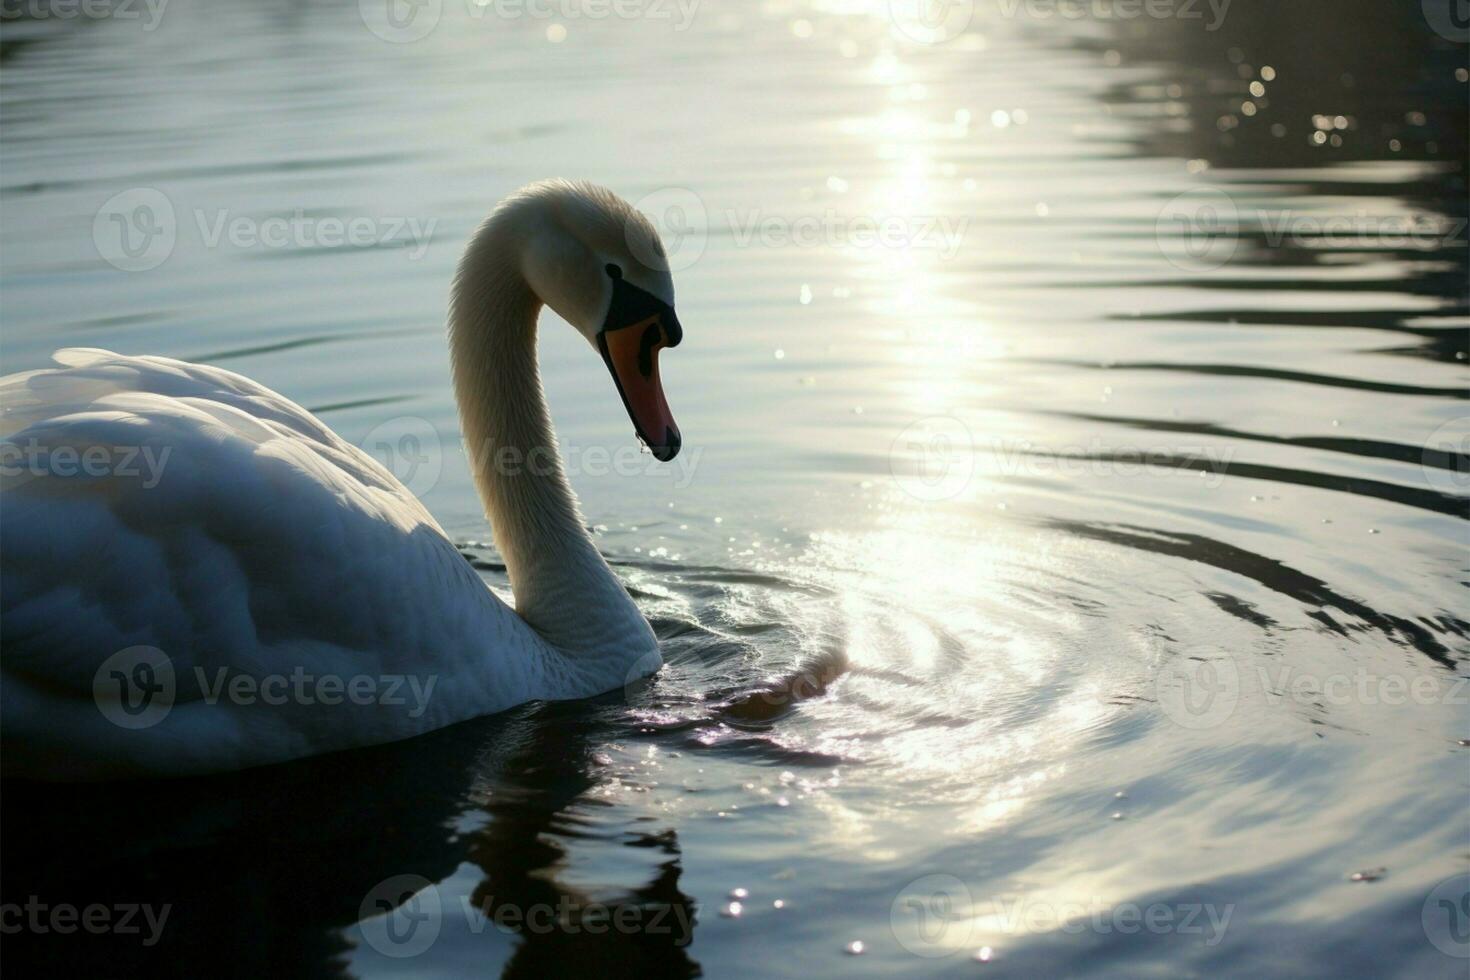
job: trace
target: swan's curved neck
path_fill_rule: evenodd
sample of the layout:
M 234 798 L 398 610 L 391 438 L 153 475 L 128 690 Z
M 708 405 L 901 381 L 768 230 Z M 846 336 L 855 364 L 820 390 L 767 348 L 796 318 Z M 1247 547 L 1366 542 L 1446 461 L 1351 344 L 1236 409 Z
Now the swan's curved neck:
M 505 561 L 519 615 L 557 651 L 580 660 L 614 659 L 630 663 L 656 646 L 650 627 L 602 558 L 585 527 L 562 465 L 540 379 L 536 349 L 537 318 L 542 304 L 518 269 L 519 240 L 514 230 L 492 217 L 481 229 L 466 252 L 454 284 L 449 323 L 453 376 L 467 452 L 496 543 Z

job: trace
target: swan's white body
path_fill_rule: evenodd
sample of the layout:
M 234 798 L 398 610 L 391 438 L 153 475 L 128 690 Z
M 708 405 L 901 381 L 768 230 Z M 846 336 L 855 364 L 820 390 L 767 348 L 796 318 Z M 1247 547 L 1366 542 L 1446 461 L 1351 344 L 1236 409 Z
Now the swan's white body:
M 217 772 L 398 739 L 531 700 L 579 698 L 615 689 L 659 664 L 653 631 L 595 549 L 554 454 L 542 453 L 543 466 L 499 472 L 490 450 L 510 446 L 523 453 L 555 445 L 536 370 L 535 327 L 545 270 L 527 265 L 526 252 L 568 233 L 566 207 L 612 208 L 617 199 L 578 185 L 541 185 L 499 209 L 479 232 L 460 270 L 449 327 L 468 453 L 516 596 L 514 611 L 491 593 L 418 500 L 384 468 L 293 402 L 236 373 L 160 357 L 130 357 L 88 348 L 57 352 L 59 367 L 0 378 L 0 435 L 6 442 L 0 515 L 0 710 L 6 771 L 44 778 L 76 779 Z M 104 663 L 140 645 L 163 652 L 175 689 L 166 709 L 139 727 L 118 726 Z M 560 313 L 586 318 L 557 285 L 544 283 Z M 617 244 L 577 241 L 598 259 Z

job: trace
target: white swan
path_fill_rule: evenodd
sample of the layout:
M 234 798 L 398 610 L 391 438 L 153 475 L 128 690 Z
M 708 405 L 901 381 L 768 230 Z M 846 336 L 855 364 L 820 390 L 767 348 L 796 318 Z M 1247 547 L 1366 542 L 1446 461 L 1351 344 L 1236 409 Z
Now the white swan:
M 607 566 L 586 530 L 558 459 L 535 356 L 536 321 L 543 302 L 572 324 L 601 352 L 641 438 L 660 459 L 672 459 L 681 444 L 660 385 L 656 355 L 682 337 L 662 247 L 647 219 L 612 193 L 588 184 L 553 181 L 530 185 L 501 203 L 473 236 L 457 271 L 448 318 L 453 374 L 467 452 L 514 593 L 515 611 L 492 594 L 418 500 L 378 463 L 283 396 L 230 371 L 159 357 L 129 357 L 91 348 L 58 351 L 58 367 L 0 378 L 0 757 L 7 772 L 54 780 L 190 774 L 241 768 L 403 738 L 534 699 L 571 699 L 607 692 L 656 669 L 660 661 L 652 629 Z

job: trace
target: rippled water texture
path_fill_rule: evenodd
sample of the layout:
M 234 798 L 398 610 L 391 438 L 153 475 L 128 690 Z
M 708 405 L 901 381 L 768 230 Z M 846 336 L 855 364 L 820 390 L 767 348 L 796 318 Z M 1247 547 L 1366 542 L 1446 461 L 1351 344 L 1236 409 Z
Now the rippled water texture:
M 397 746 L 202 782 L 76 790 L 4 786 L 4 902 L 168 908 L 160 936 L 23 930 L 6 938 L 6 963 L 106 974 L 160 966 L 182 974 L 543 975 L 558 970 L 718 976 L 1463 975 L 1470 923 L 1470 638 L 1466 614 L 1467 46 L 1446 9 L 1370 0 L 1174 4 L 1172 17 L 1117 15 L 1131 5 L 950 4 L 967 22 L 874 1 L 632 5 L 633 17 L 543 17 L 527 8 L 428 3 L 434 22 L 385 20 L 377 4 L 170 0 L 160 17 L 63 18 L 44 5 L 3 23 L 0 134 L 5 370 L 34 368 L 66 344 L 203 359 L 278 388 L 395 466 L 497 589 L 506 586 L 460 452 L 442 331 L 449 276 L 466 237 L 490 204 L 529 179 L 588 176 L 657 212 L 671 241 L 686 342 L 663 362 L 686 453 L 667 466 L 638 454 L 614 389 L 574 332 L 548 320 L 541 345 L 548 393 L 588 521 L 663 637 L 668 666 L 652 683 L 587 704 L 533 705 Z M 561 926 L 498 928 L 543 907 Z

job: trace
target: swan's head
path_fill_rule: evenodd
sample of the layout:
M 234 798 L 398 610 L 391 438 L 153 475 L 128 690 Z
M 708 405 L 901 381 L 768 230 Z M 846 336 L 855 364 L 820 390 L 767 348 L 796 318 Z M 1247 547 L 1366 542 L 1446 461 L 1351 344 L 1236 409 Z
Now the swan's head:
M 503 204 L 501 211 L 515 220 L 521 241 L 522 274 L 538 298 L 573 326 L 598 350 L 610 373 L 638 435 L 660 461 L 672 460 L 680 450 L 681 436 L 665 398 L 659 374 L 658 353 L 682 340 L 682 329 L 674 310 L 674 289 L 663 247 L 656 231 L 645 216 L 612 192 L 587 182 L 547 181 L 523 189 Z

